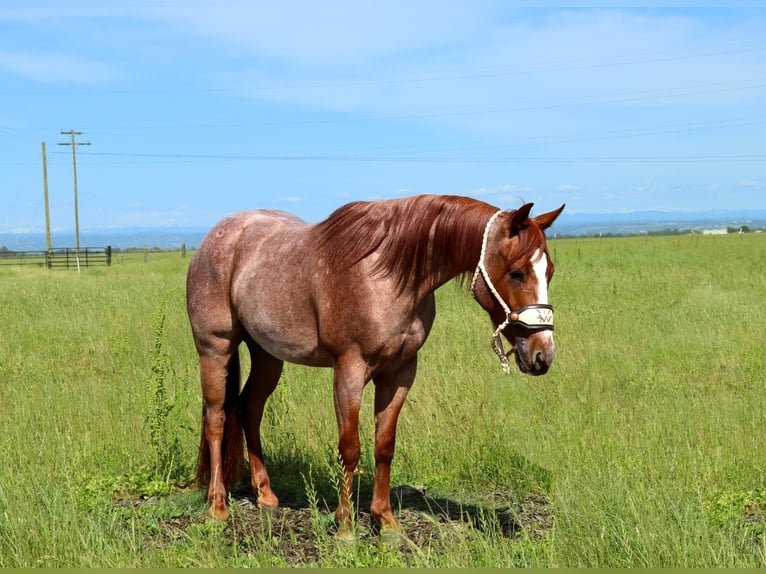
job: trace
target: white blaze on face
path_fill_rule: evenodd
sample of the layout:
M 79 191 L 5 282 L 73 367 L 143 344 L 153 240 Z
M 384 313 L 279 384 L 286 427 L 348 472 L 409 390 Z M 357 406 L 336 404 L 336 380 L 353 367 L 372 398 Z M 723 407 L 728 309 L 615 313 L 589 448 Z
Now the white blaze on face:
M 532 269 L 537 281 L 537 299 L 536 303 L 541 304 L 548 304 L 548 292 L 547 273 L 548 259 L 543 251 L 538 249 L 533 255 L 532 259 L 533 263 Z M 555 348 L 553 338 L 553 332 L 550 330 L 546 330 L 533 335 L 544 345 L 549 348 L 552 353 Z
M 532 269 L 537 281 L 537 298 L 536 303 L 541 304 L 548 304 L 547 281 L 547 258 L 544 252 L 538 249 L 535 252 L 532 257 L 533 263 Z

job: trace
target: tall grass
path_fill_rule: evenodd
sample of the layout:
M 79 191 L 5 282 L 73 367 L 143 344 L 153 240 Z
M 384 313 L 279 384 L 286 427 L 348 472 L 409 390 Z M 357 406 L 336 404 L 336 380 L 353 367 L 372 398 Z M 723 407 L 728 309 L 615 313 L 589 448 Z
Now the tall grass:
M 556 510 L 555 530 L 541 543 L 507 538 L 491 530 L 469 533 L 450 552 L 402 554 L 367 543 L 339 549 L 329 537 L 316 565 L 532 566 L 766 566 L 766 527 L 746 509 L 766 507 L 766 411 L 763 407 L 766 324 L 766 235 L 572 239 L 549 242 L 557 273 L 550 294 L 556 309 L 557 360 L 544 378 L 504 376 L 491 349 L 489 320 L 460 285 L 448 284 L 439 292 L 435 329 L 421 353 L 419 373 L 400 419 L 392 485 L 415 484 L 465 504 L 544 493 Z M 266 542 L 239 549 L 215 523 L 193 523 L 174 544 L 152 544 L 162 518 L 200 516 L 206 509 L 201 491 L 171 494 L 156 488 L 160 502 L 130 511 L 112 499 L 133 496 L 131 488 L 147 493 L 148 470 L 161 467 L 170 484 L 191 476 L 198 441 L 200 404 L 197 361 L 185 316 L 184 277 L 187 261 L 176 255 L 153 255 L 147 264 L 140 255 L 126 256 L 113 267 L 72 272 L 3 268 L 0 279 L 0 566 L 197 566 L 284 565 Z M 282 499 L 321 509 L 333 505 L 336 437 L 330 371 L 288 366 L 263 418 L 264 445 L 274 485 Z M 367 391 L 362 409 L 362 458 L 359 490 L 369 496 L 372 471 L 372 393 Z M 160 459 L 163 441 L 177 454 Z

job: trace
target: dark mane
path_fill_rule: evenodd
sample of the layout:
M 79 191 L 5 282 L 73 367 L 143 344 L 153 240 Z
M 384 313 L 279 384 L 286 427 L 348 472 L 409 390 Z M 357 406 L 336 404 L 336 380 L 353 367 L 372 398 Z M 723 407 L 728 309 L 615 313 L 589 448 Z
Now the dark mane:
M 484 227 L 489 218 L 497 209 L 485 203 L 468 198 L 451 196 L 423 195 L 404 199 L 350 203 L 338 209 L 325 220 L 314 227 L 319 251 L 333 253 L 338 269 L 348 269 L 374 253 L 378 256 L 373 272 L 394 278 L 402 288 L 410 279 L 419 282 L 433 271 L 441 271 L 452 277 L 473 270 L 478 261 Z

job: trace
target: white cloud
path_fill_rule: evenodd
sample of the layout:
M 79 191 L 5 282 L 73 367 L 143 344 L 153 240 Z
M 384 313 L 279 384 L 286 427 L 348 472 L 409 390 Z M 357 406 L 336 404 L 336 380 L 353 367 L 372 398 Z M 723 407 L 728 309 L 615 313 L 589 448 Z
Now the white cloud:
M 0 50 L 0 67 L 38 82 L 51 83 L 77 83 L 87 85 L 100 85 L 119 79 L 122 75 L 115 66 L 94 60 L 55 52 L 27 52 Z
M 13 234 L 17 234 L 38 233 L 42 231 L 42 227 L 30 226 L 19 226 L 15 227 L 11 227 L 3 231 L 4 233 Z
M 478 196 L 493 194 L 512 192 L 516 190 L 517 186 L 512 184 L 505 184 L 500 186 L 488 187 L 483 187 L 472 190 L 468 193 L 471 195 Z
M 498 197 L 498 201 L 501 203 L 504 208 L 512 208 L 519 207 L 530 201 L 529 199 L 520 196 L 512 195 L 502 195 Z
M 415 50 L 424 50 L 459 42 L 472 32 L 472 23 L 484 19 L 487 9 L 479 5 L 469 5 L 458 2 L 407 2 L 361 3 L 350 0 L 307 2 L 300 0 L 287 0 L 277 3 L 240 1 L 228 1 L 225 6 L 205 2 L 166 3 L 160 6 L 145 7 L 137 6 L 135 10 L 146 18 L 163 20 L 176 28 L 239 49 L 243 56 L 254 56 L 264 65 L 278 63 L 299 69 L 352 67 Z
M 738 187 L 752 189 L 759 189 L 762 187 L 761 183 L 757 180 L 747 178 L 741 180 L 737 183 Z

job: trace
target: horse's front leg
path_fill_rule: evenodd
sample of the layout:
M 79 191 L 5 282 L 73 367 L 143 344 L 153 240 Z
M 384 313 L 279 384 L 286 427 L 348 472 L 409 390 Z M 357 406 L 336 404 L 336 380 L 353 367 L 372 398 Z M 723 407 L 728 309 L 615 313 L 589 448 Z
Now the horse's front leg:
M 403 530 L 393 514 L 390 499 L 390 470 L 395 448 L 396 430 L 398 417 L 409 390 L 414 380 L 417 368 L 417 355 L 411 360 L 396 371 L 377 374 L 373 378 L 375 389 L 375 459 L 376 463 L 371 508 L 372 515 L 381 528 L 381 532 L 389 529 L 397 532 Z
M 335 364 L 333 392 L 339 436 L 338 451 L 343 469 L 339 505 L 336 511 L 336 520 L 338 524 L 338 536 L 343 537 L 352 536 L 352 508 L 353 476 L 360 458 L 360 445 L 358 428 L 360 407 L 363 389 L 369 378 L 366 364 L 361 357 L 344 355 Z

